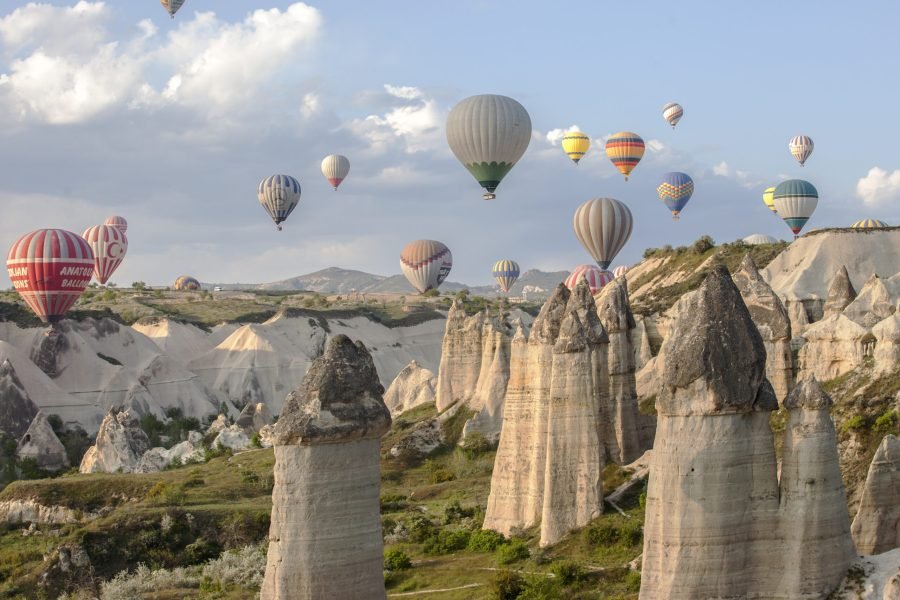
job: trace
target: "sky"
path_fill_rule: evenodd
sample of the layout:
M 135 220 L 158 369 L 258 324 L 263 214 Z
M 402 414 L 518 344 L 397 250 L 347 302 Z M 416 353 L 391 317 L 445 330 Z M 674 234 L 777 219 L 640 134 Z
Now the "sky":
M 475 285 L 489 284 L 491 264 L 500 259 L 515 259 L 523 269 L 566 270 L 591 260 L 571 231 L 575 207 L 595 196 L 623 200 L 635 215 L 634 233 L 613 264 L 634 264 L 647 247 L 688 244 L 705 233 L 722 243 L 760 232 L 790 240 L 790 230 L 761 204 L 762 189 L 788 178 L 806 178 L 818 188 L 821 202 L 806 228 L 844 226 L 867 216 L 900 225 L 900 127 L 897 116 L 900 3 L 876 0 L 864 11 L 842 2 L 580 2 L 559 7 L 548 2 L 467 0 L 447 2 L 330 0 L 316 5 L 280 0 L 187 0 L 173 21 L 156 0 L 20 2 L 0 2 L 0 246 L 7 249 L 21 234 L 46 226 L 81 232 L 114 213 L 128 218 L 129 251 L 112 281 L 123 287 L 135 281 L 166 285 L 183 273 L 207 282 L 269 282 L 335 266 L 387 275 L 397 273 L 399 250 L 412 239 L 440 239 L 452 249 L 455 264 L 449 279 Z M 513 96 L 529 111 L 534 129 L 529 149 L 489 201 L 447 147 L 444 128 L 448 111 L 461 99 L 483 92 Z M 258 180 L 275 173 L 293 174 L 302 183 L 302 201 L 279 233 L 255 198 Z M 627 184 L 602 152 L 603 139 L 621 129 L 638 132 L 648 150 Z M 676 223 L 654 191 L 663 172 L 678 170 L 692 175 L 697 191 Z M 574 125 L 591 135 L 594 147 L 576 167 L 558 146 L 562 133 Z M 337 193 L 318 170 L 322 157 L 335 152 L 349 156 L 352 171 Z M 800 133 L 813 137 L 816 149 L 803 169 L 788 152 L 788 139 Z M 670 100 L 683 104 L 686 113 L 674 131 L 665 124 L 660 108 Z M 4 270 L 0 287 L 10 286 Z

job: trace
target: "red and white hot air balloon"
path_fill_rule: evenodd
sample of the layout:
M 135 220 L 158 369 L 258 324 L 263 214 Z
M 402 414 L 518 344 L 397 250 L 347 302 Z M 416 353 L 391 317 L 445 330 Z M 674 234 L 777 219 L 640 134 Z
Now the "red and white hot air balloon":
M 94 276 L 101 285 L 106 283 L 124 259 L 128 246 L 128 242 L 124 233 L 113 225 L 97 225 L 86 229 L 82 236 L 90 245 L 94 255 Z
M 21 237 L 11 246 L 7 260 L 8 274 L 16 291 L 43 322 L 54 324 L 60 320 L 81 295 L 90 282 L 94 269 L 94 257 L 90 246 L 81 236 L 69 231 L 58 229 L 39 229 Z
M 575 267 L 565 281 L 565 285 L 571 290 L 574 290 L 579 281 L 583 278 L 587 280 L 592 296 L 597 293 L 608 283 L 613 280 L 613 275 L 609 271 L 601 269 L 594 265 L 586 264 Z
M 123 217 L 114 215 L 109 217 L 104 221 L 104 225 L 109 225 L 117 228 L 123 233 L 127 232 L 128 226 L 127 220 Z
M 614 278 L 618 278 L 623 276 L 629 271 L 628 267 L 624 265 L 619 265 L 621 266 L 617 266 L 613 271 Z

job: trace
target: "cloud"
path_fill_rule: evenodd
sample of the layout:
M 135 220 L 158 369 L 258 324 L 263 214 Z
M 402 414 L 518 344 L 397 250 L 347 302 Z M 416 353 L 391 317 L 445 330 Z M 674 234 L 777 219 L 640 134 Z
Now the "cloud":
M 582 131 L 577 125 L 573 125 L 567 128 L 556 128 L 547 132 L 544 138 L 550 145 L 556 146 L 560 144 L 565 134 L 571 131 Z
M 900 200 L 900 169 L 889 172 L 876 166 L 870 169 L 867 175 L 858 180 L 856 188 L 856 194 L 866 206 L 875 207 L 894 201 Z
M 762 185 L 763 180 L 746 171 L 731 167 L 725 160 L 712 167 L 712 174 L 719 177 L 729 178 L 733 180 L 739 185 L 744 188 L 751 189 Z
M 446 147 L 445 137 L 443 133 L 447 112 L 439 107 L 437 101 L 416 87 L 397 87 L 386 83 L 383 88 L 392 97 L 404 103 L 400 106 L 395 106 L 383 114 L 373 115 L 351 120 L 345 127 L 367 142 L 371 153 L 381 154 L 398 147 L 407 153 L 413 153 L 438 150 Z

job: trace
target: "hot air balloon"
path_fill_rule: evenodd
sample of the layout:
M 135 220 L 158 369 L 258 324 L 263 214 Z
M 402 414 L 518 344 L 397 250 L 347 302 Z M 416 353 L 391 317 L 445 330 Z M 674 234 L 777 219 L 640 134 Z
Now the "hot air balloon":
M 671 102 L 664 105 L 662 111 L 662 115 L 669 125 L 674 129 L 677 124 L 683 115 L 683 107 L 677 103 Z
M 890 227 L 887 223 L 883 221 L 875 219 L 865 219 L 854 222 L 851 226 L 852 228 L 861 229 L 877 229 Z
M 423 294 L 432 289 L 437 289 L 447 277 L 452 267 L 452 255 L 448 247 L 439 241 L 429 240 L 415 240 L 404 247 L 400 256 L 400 263 L 403 274 L 416 290 Z
M 645 147 L 643 139 L 637 134 L 632 132 L 620 132 L 610 136 L 607 140 L 605 148 L 607 156 L 624 176 L 627 181 L 630 174 L 640 161 L 644 153 Z
M 586 264 L 575 267 L 565 281 L 565 285 L 572 291 L 582 278 L 586 279 L 592 295 L 594 295 L 598 292 L 608 283 L 613 280 L 613 274 L 606 270 L 601 269 L 593 265 Z
M 773 186 L 765 189 L 762 198 L 764 203 L 773 213 L 777 214 L 777 210 L 774 205 L 774 193 L 776 188 Z
M 56 324 L 78 299 L 90 282 L 94 269 L 94 257 L 90 246 L 83 238 L 72 232 L 59 229 L 39 229 L 21 237 L 11 246 L 7 260 L 8 274 L 14 288 L 28 305 L 44 323 Z
M 618 278 L 623 276 L 628 273 L 629 268 L 624 265 L 619 265 L 613 271 L 614 278 Z
M 779 240 L 772 236 L 764 234 L 752 234 L 742 239 L 743 243 L 749 245 L 757 245 L 772 244 L 779 243 Z
M 201 286 L 198 280 L 191 276 L 183 275 L 176 279 L 173 286 L 174 290 L 183 291 L 196 291 L 201 289 Z
M 493 265 L 492 274 L 498 284 L 504 292 L 508 293 L 510 289 L 519 277 L 520 273 L 519 265 L 515 261 L 509 260 L 500 260 Z
M 577 130 L 573 130 L 566 133 L 562 140 L 562 148 L 569 158 L 577 164 L 590 148 L 590 137 L 586 134 Z
M 291 213 L 299 202 L 301 195 L 301 188 L 299 182 L 293 177 L 286 175 L 273 175 L 262 180 L 258 187 L 258 199 L 260 203 L 273 220 L 278 230 L 282 230 L 281 224 Z
M 94 257 L 94 276 L 100 284 L 105 284 L 124 259 L 128 246 L 128 242 L 124 233 L 112 225 L 96 225 L 85 230 L 82 236 L 91 247 Z
M 123 217 L 119 216 L 110 216 L 104 221 L 104 225 L 107 225 L 115 227 L 123 233 L 127 232 L 128 226 L 127 220 Z
M 694 183 L 690 176 L 681 172 L 670 172 L 664 174 L 657 189 L 658 197 L 667 207 L 671 211 L 673 220 L 678 220 L 681 211 L 690 199 L 694 191 Z
M 777 186 L 773 196 L 773 201 L 778 213 L 788 225 L 796 237 L 816 208 L 818 201 L 818 194 L 816 189 L 810 182 L 795 179 L 785 181 Z
M 322 159 L 321 168 L 323 174 L 336 191 L 341 183 L 348 175 L 350 168 L 350 162 L 345 156 L 337 154 L 332 154 Z
M 791 153 L 799 162 L 801 166 L 804 166 L 805 162 L 813 152 L 814 146 L 813 140 L 809 137 L 804 135 L 799 135 L 792 138 L 789 143 L 789 149 Z
M 164 8 L 169 14 L 172 19 L 174 19 L 175 14 L 181 7 L 184 4 L 185 0 L 159 0 Z
M 530 117 L 524 107 L 514 99 L 498 95 L 477 95 L 462 100 L 452 109 L 448 117 L 446 134 L 449 145 L 456 158 L 464 165 L 486 191 L 483 195 L 484 200 L 493 200 L 496 196 L 494 192 L 504 177 L 522 156 L 529 145 L 532 129 Z
M 630 237 L 633 225 L 633 220 L 631 212 L 625 204 L 617 200 L 609 198 L 598 198 L 590 200 L 579 206 L 574 215 L 573 224 L 576 236 L 588 252 L 602 269 L 606 269 Z

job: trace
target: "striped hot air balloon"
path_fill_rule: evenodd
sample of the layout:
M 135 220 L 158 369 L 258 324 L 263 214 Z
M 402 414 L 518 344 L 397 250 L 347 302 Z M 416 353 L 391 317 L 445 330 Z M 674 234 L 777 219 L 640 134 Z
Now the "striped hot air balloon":
M 446 133 L 449 146 L 456 157 L 486 191 L 483 195 L 484 200 L 493 200 L 496 196 L 494 192 L 502 180 L 524 154 L 531 140 L 532 128 L 530 117 L 524 107 L 514 99 L 499 95 L 477 95 L 462 100 L 453 108 L 448 116 Z
M 123 217 L 114 215 L 109 217 L 104 221 L 104 225 L 109 225 L 115 227 L 121 231 L 122 233 L 126 233 L 128 226 L 127 220 Z
M 59 229 L 39 229 L 21 237 L 11 246 L 7 260 L 8 274 L 16 291 L 43 322 L 53 324 L 57 323 L 78 299 L 89 284 L 94 270 L 94 257 L 90 246 L 83 238 L 72 232 Z
M 348 175 L 350 168 L 350 162 L 345 156 L 337 154 L 333 154 L 324 158 L 321 164 L 321 169 L 323 174 L 336 191 L 341 183 Z
M 404 247 L 400 256 L 400 263 L 401 269 L 406 278 L 417 291 L 424 293 L 431 289 L 437 289 L 447 277 L 452 267 L 452 255 L 448 247 L 439 241 L 429 240 L 415 240 Z
M 818 202 L 818 194 L 816 188 L 807 181 L 794 179 L 785 181 L 777 186 L 773 195 L 773 201 L 778 213 L 787 224 L 796 237 L 816 209 Z
M 124 233 L 112 225 L 96 225 L 85 230 L 82 236 L 91 247 L 94 257 L 94 276 L 100 284 L 105 284 L 122 262 L 127 251 L 128 242 Z
M 774 198 L 775 186 L 765 188 L 762 198 L 764 203 L 773 213 L 777 214 L 777 210 L 774 205 Z
M 673 220 L 678 220 L 681 211 L 690 199 L 694 191 L 694 183 L 690 176 L 681 172 L 670 172 L 664 174 L 657 189 L 658 197 L 667 207 L 671 211 Z
M 520 273 L 519 265 L 515 261 L 509 260 L 500 260 L 493 265 L 492 274 L 498 284 L 504 292 L 508 293 L 510 289 L 519 277 Z
M 679 103 L 671 102 L 664 105 L 662 110 L 662 114 L 667 123 L 674 129 L 677 124 L 683 115 L 683 108 Z
M 587 280 L 592 296 L 597 293 L 608 283 L 614 279 L 613 274 L 606 270 L 598 268 L 594 265 L 585 264 L 577 267 L 571 272 L 565 281 L 565 284 L 570 290 L 574 290 L 579 281 L 583 278 Z
M 742 239 L 743 243 L 750 245 L 757 245 L 772 244 L 779 243 L 779 240 L 772 236 L 764 234 L 752 234 Z
M 626 275 L 629 269 L 626 265 L 619 265 L 613 271 L 614 278 L 618 278 Z
M 580 160 L 590 148 L 590 137 L 586 134 L 577 130 L 573 130 L 566 133 L 562 140 L 562 147 L 567 156 L 577 165 Z
M 164 8 L 169 14 L 172 19 L 174 19 L 175 13 L 181 8 L 185 1 L 186 0 L 160 0 L 161 4 Z
M 809 137 L 804 135 L 799 135 L 792 138 L 789 143 L 789 149 L 792 155 L 797 159 L 801 166 L 804 166 L 806 161 L 812 153 L 814 148 L 813 140 Z
M 258 187 L 258 199 L 260 203 L 273 220 L 278 230 L 282 230 L 281 222 L 285 221 L 300 201 L 301 189 L 299 182 L 293 177 L 286 175 L 272 175 L 262 180 Z
M 856 222 L 851 225 L 852 228 L 863 229 L 877 229 L 890 227 L 887 223 L 883 221 L 875 219 L 863 219 Z
M 611 135 L 607 140 L 605 147 L 606 154 L 616 167 L 624 175 L 626 182 L 630 174 L 640 161 L 645 151 L 645 145 L 643 140 L 638 134 L 631 132 L 621 132 Z
M 573 220 L 573 225 L 576 236 L 584 247 L 602 269 L 606 269 L 628 240 L 631 234 L 633 226 L 633 218 L 631 212 L 625 204 L 617 200 L 609 198 L 598 198 L 587 201 L 577 208 Z
M 175 280 L 173 287 L 175 290 L 182 291 L 196 291 L 201 289 L 201 285 L 197 279 L 188 275 L 182 275 Z

